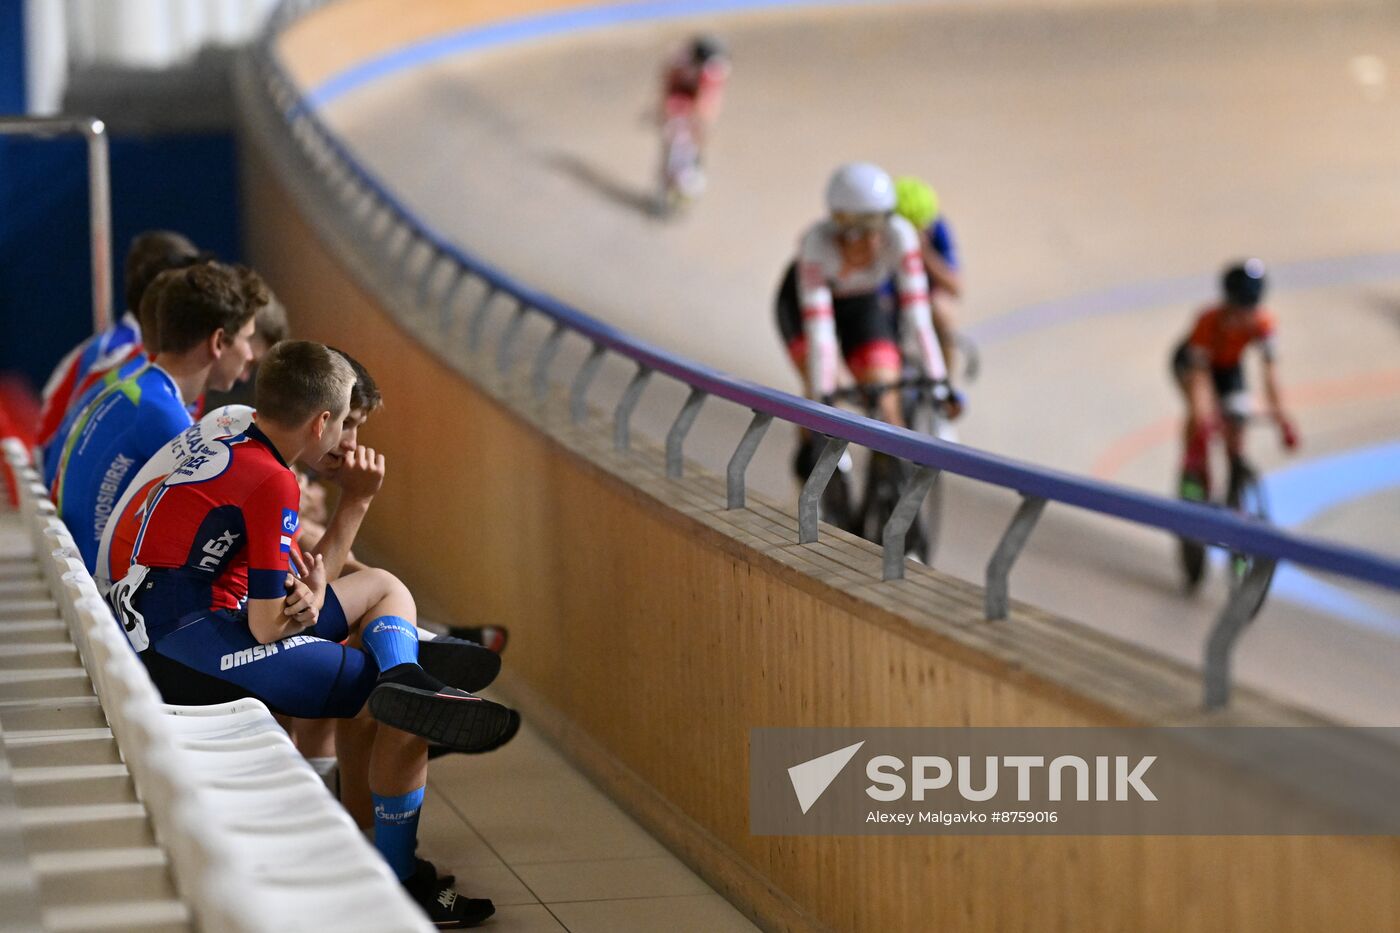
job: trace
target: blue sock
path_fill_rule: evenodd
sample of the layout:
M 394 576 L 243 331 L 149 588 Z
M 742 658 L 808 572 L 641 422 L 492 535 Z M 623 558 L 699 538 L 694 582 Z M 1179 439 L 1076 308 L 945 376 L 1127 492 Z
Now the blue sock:
M 407 879 L 413 872 L 415 865 L 416 835 L 425 789 L 420 787 L 401 796 L 387 797 L 372 793 L 375 821 L 375 846 L 401 881 Z
M 418 640 L 415 626 L 399 616 L 386 615 L 378 618 L 369 623 L 364 630 L 362 642 L 382 672 L 406 663 L 416 665 L 418 657 Z

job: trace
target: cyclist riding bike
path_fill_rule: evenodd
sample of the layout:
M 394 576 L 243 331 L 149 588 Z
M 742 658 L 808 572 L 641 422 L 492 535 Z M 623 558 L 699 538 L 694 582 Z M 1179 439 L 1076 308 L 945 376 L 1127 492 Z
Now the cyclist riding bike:
M 706 137 L 718 113 L 730 68 L 727 53 L 722 42 L 714 36 L 702 35 L 692 39 L 668 61 L 663 77 L 663 96 L 660 116 L 663 144 L 662 174 L 663 194 L 668 202 L 674 197 L 693 199 L 703 191 L 705 179 L 701 164 Z
M 909 222 L 895 212 L 897 204 L 894 183 L 887 173 L 870 163 L 852 163 L 839 167 L 829 181 L 825 198 L 830 217 L 814 224 L 802 237 L 797 260 L 788 268 L 776 302 L 778 325 L 791 358 L 802 375 L 808 397 L 826 400 L 837 390 L 838 351 L 857 382 L 866 386 L 887 386 L 901 382 L 904 361 L 899 347 L 896 314 L 884 289 L 893 278 L 899 315 L 918 346 L 920 368 L 927 379 L 948 386 L 948 373 L 940 344 L 931 322 L 927 279 L 921 254 L 919 234 Z M 884 391 L 879 396 L 878 411 L 883 421 L 901 427 L 904 422 L 898 391 Z M 950 419 L 961 413 L 962 397 L 949 386 L 944 407 Z M 796 470 L 804 477 L 814 456 L 805 443 Z
M 896 212 L 922 233 L 920 246 L 929 286 L 931 317 L 948 371 L 953 371 L 956 338 L 954 324 L 957 305 L 962 296 L 962 285 L 956 246 L 951 226 L 942 211 L 939 195 L 929 184 L 914 176 L 903 176 L 895 180 Z
M 1243 353 L 1251 344 L 1259 345 L 1263 359 L 1263 378 L 1268 417 L 1278 425 L 1285 448 L 1292 450 L 1299 443 L 1292 421 L 1283 408 L 1276 368 L 1275 338 L 1276 324 L 1273 315 L 1260 305 L 1267 283 L 1264 264 L 1256 258 L 1226 268 L 1222 278 L 1223 301 L 1199 313 L 1189 337 L 1177 346 L 1171 361 L 1172 371 L 1188 407 L 1184 434 L 1183 495 L 1204 501 L 1210 499 L 1209 440 L 1217 426 L 1222 431 L 1231 466 L 1229 501 L 1235 501 L 1243 461 L 1243 443 L 1248 399 L 1242 363 Z M 1188 482 L 1199 483 L 1200 489 L 1185 489 Z

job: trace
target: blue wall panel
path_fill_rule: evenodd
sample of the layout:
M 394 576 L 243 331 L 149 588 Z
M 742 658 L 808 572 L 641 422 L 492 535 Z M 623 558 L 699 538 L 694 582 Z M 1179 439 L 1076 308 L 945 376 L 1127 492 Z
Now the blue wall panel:
M 38 388 L 58 358 L 90 331 L 91 312 L 85 146 L 78 140 L 37 141 L 0 139 L 0 371 L 19 371 Z M 114 136 L 111 141 L 113 232 L 114 307 L 120 310 L 120 264 L 129 240 L 142 230 L 159 227 L 178 230 L 225 259 L 239 258 L 236 147 L 230 134 Z

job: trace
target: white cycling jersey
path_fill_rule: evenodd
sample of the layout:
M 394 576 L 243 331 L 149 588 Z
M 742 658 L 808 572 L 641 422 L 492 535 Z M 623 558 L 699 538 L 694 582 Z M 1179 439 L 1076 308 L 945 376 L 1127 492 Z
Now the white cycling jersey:
M 831 394 L 836 388 L 838 348 L 832 299 L 875 293 L 893 277 L 905 326 L 917 338 L 924 374 L 933 379 L 946 379 L 947 374 L 937 336 L 932 327 L 927 275 L 923 264 L 920 235 L 907 220 L 892 213 L 879 231 L 880 248 L 871 264 L 860 267 L 849 266 L 843 259 L 838 240 L 840 228 L 828 218 L 811 226 L 800 242 L 798 261 L 798 293 L 807 345 L 808 373 L 819 395 Z
M 242 434 L 254 421 L 254 409 L 245 405 L 228 405 L 210 411 L 197 423 L 179 433 L 150 458 L 129 484 L 112 512 L 101 537 L 94 576 L 99 592 L 105 596 L 111 586 L 125 575 L 127 567 L 112 567 L 112 545 L 119 528 L 135 523 L 138 528 L 144 512 L 144 499 L 152 485 L 164 479 L 185 459 L 197 453 L 211 452 L 210 445 L 217 439 Z

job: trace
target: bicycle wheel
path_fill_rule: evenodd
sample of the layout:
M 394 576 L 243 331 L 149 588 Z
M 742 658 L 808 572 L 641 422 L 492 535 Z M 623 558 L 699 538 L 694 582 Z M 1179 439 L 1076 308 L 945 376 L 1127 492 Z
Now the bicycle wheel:
M 1247 463 L 1240 461 L 1232 466 L 1232 474 L 1227 505 L 1244 515 L 1266 523 L 1269 519 L 1269 510 L 1263 485 L 1254 471 Z M 1254 567 L 1255 559 L 1251 554 L 1233 551 L 1229 555 L 1229 581 L 1232 594 L 1239 589 Z M 1261 609 L 1270 588 L 1273 575 L 1272 567 L 1258 597 L 1249 609 L 1249 618 L 1255 617 Z
M 1206 565 L 1206 548 L 1201 542 L 1185 538 L 1179 538 L 1179 556 L 1187 591 L 1192 592 L 1198 587 L 1204 576 Z M 1202 502 L 1206 501 L 1205 485 L 1201 477 L 1193 471 L 1183 471 L 1179 485 L 1179 497 L 1187 501 Z

